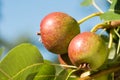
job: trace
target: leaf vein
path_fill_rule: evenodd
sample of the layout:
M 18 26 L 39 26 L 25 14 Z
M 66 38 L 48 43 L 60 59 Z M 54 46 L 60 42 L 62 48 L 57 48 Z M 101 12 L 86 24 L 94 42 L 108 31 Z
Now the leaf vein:
M 10 78 L 12 77 L 0 68 L 0 72 L 2 72 L 6 77 Z
M 13 76 L 12 79 L 13 79 L 19 75 L 19 74 L 32 67 L 41 65 L 42 64 L 44 63 L 36 63 L 38 64 L 33 64 L 26 67 L 22 69 L 17 73 L 15 73 L 17 74 Z

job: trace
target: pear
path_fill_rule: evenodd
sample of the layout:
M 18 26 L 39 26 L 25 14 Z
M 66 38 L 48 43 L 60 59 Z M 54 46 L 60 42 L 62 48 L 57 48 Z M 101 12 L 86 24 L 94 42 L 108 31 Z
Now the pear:
M 72 63 L 76 66 L 80 68 L 88 69 L 91 70 L 95 70 L 99 68 L 99 67 L 103 65 L 103 64 L 106 60 L 108 55 L 108 49 L 106 44 L 104 40 L 98 35 L 94 33 L 90 32 L 84 32 L 80 34 L 79 34 L 71 40 L 71 41 L 68 48 L 68 55 Z
M 58 54 L 64 54 L 68 52 L 68 48 L 69 44 L 72 39 L 73 38 L 78 34 L 80 33 L 80 30 L 78 22 L 72 17 L 65 13 L 59 12 L 53 12 L 45 16 L 42 20 L 40 24 L 40 30 L 41 38 L 42 42 L 47 50 L 53 53 Z

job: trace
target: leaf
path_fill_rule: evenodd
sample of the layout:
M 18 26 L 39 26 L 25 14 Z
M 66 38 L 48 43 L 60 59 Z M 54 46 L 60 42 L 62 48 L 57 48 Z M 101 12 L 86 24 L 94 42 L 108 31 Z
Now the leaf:
M 69 70 L 69 71 L 65 69 L 63 69 L 57 76 L 54 80 L 77 80 L 77 79 L 76 75 L 74 78 L 72 77 L 71 76 L 72 73 L 76 71 L 77 70 Z
M 28 76 L 29 78 L 31 74 L 32 77 L 34 73 L 34 75 L 38 73 L 39 67 L 42 63 L 43 65 L 43 58 L 40 53 L 38 49 L 34 46 L 32 44 L 26 43 L 22 43 L 24 44 L 19 45 L 11 50 L 12 51 L 9 51 L 5 58 L 0 62 L 0 80 L 28 80 Z
M 3 46 L 1 49 L 0 47 L 0 57 L 1 57 L 4 51 L 4 50 Z
M 106 12 L 100 16 L 100 18 L 106 21 L 119 20 L 120 18 L 120 5 L 119 7 L 120 3 L 120 0 L 113 0 L 113 1 L 110 7 L 109 11 Z
M 35 77 L 34 80 L 54 80 L 56 71 L 55 68 L 55 66 L 54 65 L 50 65 L 52 64 L 48 61 L 46 62 L 41 66 L 40 67 L 39 71 Z
M 113 0 L 112 5 L 110 7 L 109 11 L 113 11 L 118 14 L 120 14 L 120 0 Z
M 64 69 L 57 75 L 58 76 L 54 79 L 57 80 L 66 80 L 67 74 L 68 76 L 68 71 Z
M 83 6 L 87 6 L 92 5 L 92 0 L 85 0 L 79 5 Z
M 120 14 L 117 14 L 112 11 L 107 11 L 109 12 L 106 12 L 100 16 L 100 18 L 105 20 L 106 21 L 119 20 L 120 20 Z

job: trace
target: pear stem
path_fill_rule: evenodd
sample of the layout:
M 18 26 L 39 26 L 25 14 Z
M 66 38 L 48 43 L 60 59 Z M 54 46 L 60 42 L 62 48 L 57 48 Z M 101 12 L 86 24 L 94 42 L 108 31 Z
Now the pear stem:
M 79 25 L 89 19 L 95 16 L 98 16 L 102 14 L 101 12 L 97 12 L 92 14 L 91 14 L 88 16 L 87 16 L 84 18 L 78 21 L 78 23 Z
M 104 28 L 106 28 L 110 25 L 105 24 L 101 23 L 103 24 L 98 24 L 90 30 L 92 31 L 90 32 L 95 32 L 99 29 Z
M 112 46 L 113 38 L 112 30 L 114 29 L 110 30 L 109 38 L 109 42 L 108 46 L 109 50 Z

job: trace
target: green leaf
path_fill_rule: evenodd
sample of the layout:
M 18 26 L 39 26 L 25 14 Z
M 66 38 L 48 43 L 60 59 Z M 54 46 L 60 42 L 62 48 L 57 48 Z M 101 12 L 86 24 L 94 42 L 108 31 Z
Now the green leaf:
M 4 51 L 4 50 L 3 46 L 1 49 L 0 47 L 0 57 L 1 57 Z
M 63 69 L 57 76 L 55 79 L 56 80 L 76 80 L 77 79 L 76 75 L 75 77 L 71 77 L 71 74 L 77 70 L 69 70 Z
M 113 0 L 113 1 L 110 7 L 109 11 L 106 12 L 100 16 L 100 18 L 106 21 L 119 20 L 120 18 L 120 0 Z
M 39 71 L 35 77 L 34 80 L 54 80 L 56 71 L 55 68 L 55 66 L 54 65 L 50 65 L 52 64 L 48 61 L 46 62 L 41 66 L 40 67 Z
M 34 46 L 33 45 L 28 43 L 24 43 L 24 44 L 19 45 L 11 50 L 12 51 L 9 51 L 5 58 L 0 62 L 0 80 L 30 80 L 29 77 L 33 76 L 34 78 L 35 73 L 36 75 L 38 71 L 41 64 L 43 64 L 43 58 L 40 53 L 38 49 Z
M 120 14 L 120 0 L 113 0 L 113 1 L 110 7 L 109 11 L 113 11 L 118 14 Z
M 79 5 L 83 6 L 87 6 L 92 5 L 92 0 L 85 0 Z
M 68 76 L 68 71 L 64 69 L 56 76 L 55 80 L 66 80 L 67 74 Z
M 117 14 L 112 11 L 107 11 L 109 12 L 106 12 L 100 16 L 101 18 L 102 19 L 106 21 L 119 20 L 120 18 L 120 14 Z

